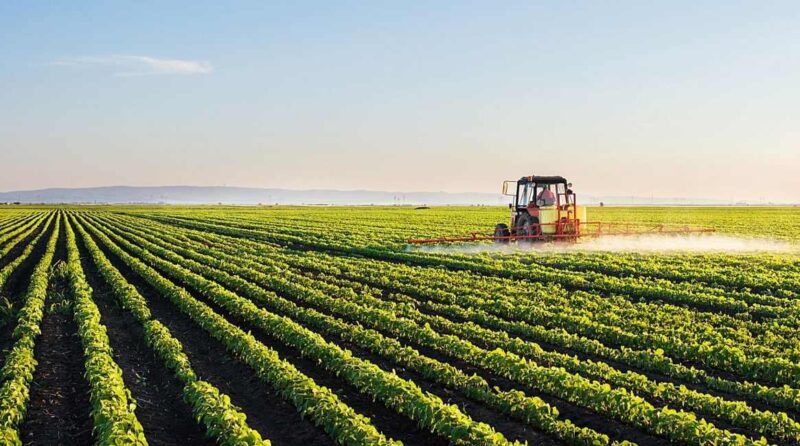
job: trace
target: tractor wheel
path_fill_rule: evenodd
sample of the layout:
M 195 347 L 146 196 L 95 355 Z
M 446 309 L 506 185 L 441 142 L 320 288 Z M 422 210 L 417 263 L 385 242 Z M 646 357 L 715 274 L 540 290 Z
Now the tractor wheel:
M 575 226 L 572 221 L 566 218 L 567 217 L 562 217 L 561 221 L 561 233 L 566 234 L 575 234 L 576 230 Z
M 506 224 L 500 223 L 495 226 L 494 237 L 507 237 L 511 235 L 508 227 Z M 505 244 L 509 242 L 509 239 L 495 239 L 494 242 L 498 244 Z
M 516 234 L 519 236 L 531 237 L 535 237 L 541 235 L 541 228 L 539 225 L 539 221 L 538 217 L 534 217 L 527 214 L 520 214 L 517 218 Z M 526 239 L 525 240 L 531 241 L 534 239 Z

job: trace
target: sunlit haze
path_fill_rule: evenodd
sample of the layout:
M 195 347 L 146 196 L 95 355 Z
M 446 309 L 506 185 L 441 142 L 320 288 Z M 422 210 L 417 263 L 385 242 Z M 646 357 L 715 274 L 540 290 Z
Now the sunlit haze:
M 2 2 L 0 8 L 0 190 L 119 185 L 218 185 L 279 188 L 402 191 L 499 192 L 501 181 L 531 174 L 558 174 L 569 178 L 583 195 L 703 198 L 731 201 L 800 203 L 800 5 L 796 2 L 379 2 L 86 2 Z

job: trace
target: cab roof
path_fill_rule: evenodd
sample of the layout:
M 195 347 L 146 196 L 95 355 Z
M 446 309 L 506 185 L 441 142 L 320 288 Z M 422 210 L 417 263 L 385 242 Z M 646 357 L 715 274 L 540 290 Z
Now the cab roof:
M 518 179 L 518 184 L 525 184 L 529 183 L 542 184 L 567 184 L 567 180 L 561 176 L 541 176 L 533 175 L 522 177 L 519 181 Z

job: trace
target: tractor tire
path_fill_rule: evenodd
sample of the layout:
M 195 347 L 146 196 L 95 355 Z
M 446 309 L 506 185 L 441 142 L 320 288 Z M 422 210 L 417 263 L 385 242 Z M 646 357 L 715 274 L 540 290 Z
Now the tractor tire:
M 561 233 L 564 234 L 573 235 L 577 233 L 576 228 L 574 224 L 570 220 L 565 217 L 563 217 L 560 222 L 561 224 Z
M 495 225 L 494 237 L 507 237 L 511 235 L 511 233 L 507 225 L 503 223 Z M 507 244 L 510 240 L 506 238 L 507 239 L 496 239 L 493 241 L 497 244 Z
M 533 217 L 526 213 L 525 214 L 521 214 L 517 217 L 516 234 L 518 236 L 526 237 L 537 237 L 541 235 L 541 228 L 539 225 L 539 221 L 538 217 Z M 523 239 L 528 242 L 534 241 L 534 238 Z

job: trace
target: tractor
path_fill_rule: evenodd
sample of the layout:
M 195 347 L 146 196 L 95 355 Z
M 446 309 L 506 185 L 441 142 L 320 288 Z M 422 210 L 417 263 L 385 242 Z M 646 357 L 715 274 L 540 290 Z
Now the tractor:
M 512 239 L 523 240 L 540 240 L 573 239 L 581 235 L 581 224 L 586 222 L 586 209 L 577 205 L 576 196 L 572 190 L 572 185 L 562 176 L 536 176 L 532 175 L 523 177 L 516 181 L 503 181 L 503 194 L 515 198 L 509 205 L 511 212 L 510 224 L 500 223 L 494 229 L 494 241 L 503 243 Z

